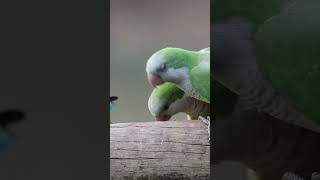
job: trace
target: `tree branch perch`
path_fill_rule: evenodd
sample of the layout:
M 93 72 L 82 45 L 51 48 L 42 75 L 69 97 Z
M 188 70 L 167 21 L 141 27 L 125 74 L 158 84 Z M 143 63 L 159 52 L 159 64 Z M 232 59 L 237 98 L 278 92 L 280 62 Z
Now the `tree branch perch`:
M 200 122 L 201 121 L 177 121 L 155 122 L 131 123 L 125 123 L 111 124 L 110 137 L 110 150 L 111 180 L 129 180 L 127 179 L 151 180 L 208 180 L 210 172 L 210 146 L 208 140 L 207 126 Z

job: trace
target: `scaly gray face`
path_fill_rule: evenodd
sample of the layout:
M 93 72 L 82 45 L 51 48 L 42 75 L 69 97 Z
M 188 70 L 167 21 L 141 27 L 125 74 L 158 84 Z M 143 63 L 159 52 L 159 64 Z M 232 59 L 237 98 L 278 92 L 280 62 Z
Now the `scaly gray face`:
M 148 80 L 151 86 L 155 87 L 164 83 L 163 79 L 162 78 L 163 73 L 167 71 L 167 66 L 165 62 L 164 56 L 162 55 L 161 51 L 158 51 L 151 56 L 147 62 L 146 67 L 146 71 L 148 76 Z
M 170 120 L 171 117 L 177 113 L 178 113 L 178 109 L 174 106 L 175 102 L 170 102 L 166 100 L 161 100 L 159 96 L 153 95 L 154 96 L 150 96 L 148 103 L 149 110 L 152 115 L 159 121 L 166 121 Z
M 184 94 L 184 92 L 178 88 L 178 87 L 171 83 L 167 82 L 163 84 L 156 87 L 153 91 L 149 98 L 148 103 L 148 107 L 150 111 L 150 112 L 157 120 L 161 121 L 165 121 L 169 120 L 172 116 L 180 112 L 184 112 L 186 105 Z
M 170 58 L 170 57 L 174 58 L 174 56 L 169 56 L 164 54 L 166 53 L 169 54 L 173 54 L 177 53 L 175 48 L 165 48 L 153 54 L 148 60 L 146 66 L 146 70 L 148 77 L 149 84 L 155 87 L 164 83 L 165 82 L 172 82 L 178 84 L 187 76 L 187 68 L 183 67 L 178 68 L 174 68 L 170 62 L 169 64 Z
M 170 118 L 175 114 L 172 114 L 168 112 L 170 105 L 164 105 L 149 103 L 149 109 L 152 115 L 159 121 L 166 121 L 170 120 Z

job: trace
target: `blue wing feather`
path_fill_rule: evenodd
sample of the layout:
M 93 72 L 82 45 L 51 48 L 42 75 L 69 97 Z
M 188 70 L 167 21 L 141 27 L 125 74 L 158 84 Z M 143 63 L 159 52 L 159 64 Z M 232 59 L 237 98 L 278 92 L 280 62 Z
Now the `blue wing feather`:
M 110 113 L 112 109 L 115 105 L 114 101 L 115 101 L 119 98 L 115 96 L 111 96 L 110 99 Z
M 0 160 L 4 157 L 8 150 L 10 145 L 14 143 L 15 142 L 15 138 L 13 134 L 14 133 L 12 133 L 5 129 L 1 128 L 0 129 Z

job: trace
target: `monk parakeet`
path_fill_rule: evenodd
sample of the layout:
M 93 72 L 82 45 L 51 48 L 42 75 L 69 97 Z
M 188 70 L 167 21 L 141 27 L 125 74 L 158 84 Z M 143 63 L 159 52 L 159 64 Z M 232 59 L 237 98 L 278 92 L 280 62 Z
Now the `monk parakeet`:
M 277 0 L 265 1 L 245 0 L 246 3 L 234 0 L 216 0 L 213 2 L 212 27 L 212 44 L 213 52 L 212 61 L 214 65 L 213 77 L 234 92 L 238 94 L 240 99 L 247 101 L 250 106 L 279 119 L 320 133 L 320 115 L 317 104 L 320 100 L 320 61 L 318 57 L 320 57 L 320 16 L 317 15 L 319 11 L 320 1 L 314 0 L 301 0 L 291 1 Z
M 152 55 L 149 59 L 146 66 L 149 82 L 154 87 L 165 82 L 170 82 L 178 87 L 183 91 L 184 95 L 188 97 L 187 100 L 191 100 L 193 102 L 210 104 L 210 47 L 199 51 L 191 51 L 179 48 L 164 48 Z M 215 81 L 213 83 L 215 103 L 211 107 L 214 116 L 229 116 L 238 103 L 238 99 L 237 95 L 226 88 L 220 83 Z M 173 100 L 163 101 L 163 105 L 154 99 L 160 99 L 161 94 L 156 92 L 159 90 L 154 90 L 153 94 L 150 98 L 149 103 L 149 109 L 153 114 L 157 114 L 156 112 L 162 112 L 164 111 L 158 108 L 167 103 L 166 102 L 173 102 Z M 167 91 L 167 94 L 171 93 L 176 94 L 177 97 L 182 96 L 182 92 L 178 93 L 179 91 L 173 86 L 170 88 L 176 91 Z M 210 121 L 206 121 L 201 113 L 196 113 L 201 121 L 208 123 L 209 132 L 210 130 Z M 179 103 L 179 104 L 183 110 L 183 103 Z M 170 89 L 164 86 L 163 89 Z M 167 99 L 165 97 L 161 99 Z
M 116 96 L 110 96 L 109 101 L 110 99 L 110 112 L 115 105 L 114 101 L 115 101 L 119 98 Z
M 199 100 L 189 96 L 186 96 L 184 91 L 178 88 L 175 84 L 168 82 L 162 84 L 155 87 L 149 98 L 148 105 L 150 112 L 157 120 L 162 121 L 166 121 L 170 119 L 174 115 L 180 112 L 185 112 L 188 116 L 188 120 L 196 119 L 200 116 L 206 117 L 210 115 L 210 104 Z
M 320 100 L 320 88 L 319 84 L 320 76 L 319 44 L 320 40 L 320 19 L 318 15 L 319 12 L 320 2 L 316 0 L 273 0 L 267 1 L 245 0 L 241 1 L 237 0 L 216 0 L 211 3 L 212 7 L 211 22 L 212 45 L 213 51 L 212 61 L 214 64 L 213 77 L 234 92 L 238 94 L 240 99 L 247 102 L 249 106 L 269 115 L 293 124 L 312 130 L 316 132 L 320 132 L 320 114 L 318 108 L 318 103 Z M 315 175 L 311 178 L 316 179 Z
M 152 55 L 149 59 L 146 66 L 146 70 L 149 82 L 153 87 L 166 82 L 170 82 L 182 90 L 185 96 L 192 97 L 200 101 L 210 104 L 210 78 L 212 81 L 212 75 L 210 75 L 210 47 L 199 51 L 190 51 L 179 48 L 164 48 Z M 238 95 L 231 91 L 219 82 L 213 80 L 213 85 L 214 91 L 213 91 L 215 102 L 213 109 L 211 105 L 214 115 L 223 116 L 230 114 L 238 103 Z
M 15 143 L 15 136 L 13 132 L 11 131 L 10 126 L 10 125 L 20 121 L 23 119 L 24 119 L 24 113 L 18 110 L 7 110 L 5 111 L 0 113 L 0 159 L 3 158 L 3 157 L 9 149 L 9 146 Z
M 199 51 L 191 51 L 179 48 L 168 47 L 160 50 L 153 54 L 148 60 L 146 67 L 146 71 L 148 76 L 148 80 L 150 84 L 154 87 L 162 84 L 166 82 L 170 82 L 174 84 L 183 91 L 185 95 L 196 99 L 203 102 L 210 104 L 210 47 Z M 210 117 L 205 118 L 201 116 L 198 118 L 208 125 L 208 132 L 210 138 Z
M 148 77 L 149 83 L 153 86 L 159 85 L 165 82 L 172 82 L 185 92 L 187 96 L 193 97 L 197 99 L 205 102 L 210 103 L 210 50 L 209 48 L 199 51 L 191 51 L 179 48 L 173 48 L 169 47 L 160 50 L 152 55 L 149 59 L 146 66 L 146 70 Z

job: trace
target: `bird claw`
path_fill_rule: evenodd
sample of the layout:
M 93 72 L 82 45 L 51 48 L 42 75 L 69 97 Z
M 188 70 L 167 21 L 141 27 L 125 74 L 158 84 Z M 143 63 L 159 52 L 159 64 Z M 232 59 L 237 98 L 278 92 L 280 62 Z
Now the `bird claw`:
M 286 172 L 282 177 L 282 180 L 304 180 L 303 178 L 295 174 L 290 172 Z M 313 174 L 312 172 L 311 179 L 312 180 L 320 180 L 320 173 L 316 172 L 314 172 Z
M 202 122 L 208 126 L 208 132 L 209 138 L 208 142 L 210 143 L 211 142 L 210 133 L 210 116 L 209 116 L 206 118 L 205 118 L 201 116 L 199 116 L 198 119 Z

